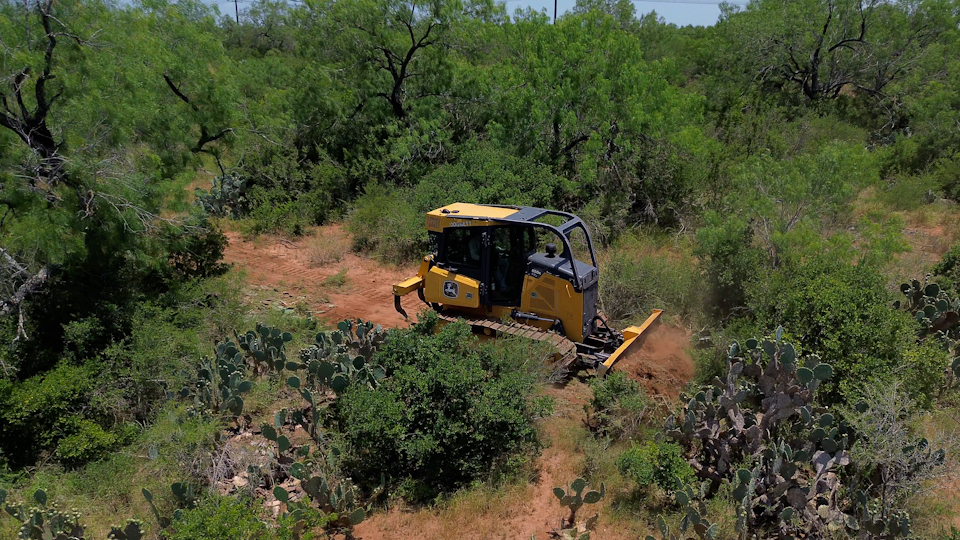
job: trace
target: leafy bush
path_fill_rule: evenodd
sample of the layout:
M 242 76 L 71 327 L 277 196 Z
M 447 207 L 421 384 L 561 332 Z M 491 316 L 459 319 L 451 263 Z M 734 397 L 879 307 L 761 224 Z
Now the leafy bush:
M 944 371 L 951 363 L 950 353 L 934 339 L 929 339 L 907 348 L 903 352 L 902 364 L 895 377 L 903 383 L 903 392 L 919 406 L 924 409 L 931 409 L 937 396 L 945 384 Z
M 169 278 L 174 284 L 196 278 L 205 278 L 221 275 L 227 271 L 228 266 L 222 262 L 223 253 L 227 245 L 227 240 L 223 233 L 215 227 L 205 218 L 194 218 L 182 226 L 164 228 L 163 235 L 168 246 L 167 273 L 173 275 Z
M 931 175 L 912 176 L 904 174 L 896 174 L 886 180 L 883 184 L 878 194 L 878 198 L 895 210 L 905 210 L 910 211 L 915 210 L 928 203 L 937 196 L 939 189 L 936 179 Z
M 313 191 L 301 194 L 291 193 L 281 188 L 268 189 L 258 186 L 250 190 L 249 197 L 253 203 L 249 216 L 252 223 L 249 232 L 253 234 L 268 233 L 277 233 L 298 236 L 304 234 L 307 227 L 322 224 L 330 208 L 330 202 L 326 194 L 320 191 Z
M 960 200 L 960 153 L 951 156 L 943 158 L 937 161 L 931 174 L 933 178 L 946 197 L 955 201 Z
M 758 277 L 765 260 L 765 254 L 753 245 L 753 232 L 746 222 L 738 219 L 721 220 L 720 215 L 710 213 L 707 217 L 707 224 L 697 232 L 697 247 L 694 254 L 700 258 L 700 267 L 707 279 L 706 305 L 716 318 L 724 318 L 733 314 L 742 314 L 747 308 L 747 290 Z
M 565 179 L 553 174 L 548 167 L 539 164 L 530 159 L 515 156 L 488 142 L 480 141 L 469 141 L 457 149 L 457 156 L 448 164 L 442 165 L 422 179 L 413 189 L 412 196 L 416 207 L 424 212 L 455 202 L 487 204 L 506 204 L 545 207 L 558 206 L 569 186 Z
M 425 226 L 425 216 L 411 201 L 409 193 L 399 189 L 373 184 L 367 186 L 363 195 L 355 201 L 348 223 L 348 229 L 353 234 L 354 248 L 360 251 L 371 251 L 386 261 L 395 262 L 408 261 L 420 257 L 426 252 L 428 238 Z
M 461 323 L 447 325 L 434 335 L 431 331 L 437 320 L 434 316 L 410 328 L 392 332 L 374 357 L 387 371 L 387 376 L 374 388 L 364 384 L 352 384 L 342 395 L 337 405 L 338 424 L 355 452 L 352 466 L 358 473 L 358 480 L 376 485 L 384 473 L 394 480 L 411 478 L 436 491 L 452 490 L 477 480 L 502 472 L 511 457 L 539 451 L 539 441 L 533 421 L 547 410 L 547 402 L 531 397 L 536 379 L 528 372 L 517 368 L 524 358 L 505 358 L 490 351 L 495 344 L 477 345 L 468 325 Z
M 100 425 L 87 419 L 77 418 L 72 418 L 67 427 L 70 433 L 59 441 L 56 451 L 57 456 L 64 462 L 70 464 L 78 464 L 100 459 L 106 456 L 118 443 L 117 436 L 104 430 Z
M 77 426 L 81 419 L 78 414 L 87 403 L 93 380 L 91 371 L 85 368 L 66 365 L 61 365 L 47 373 L 30 378 L 19 384 L 8 386 L 5 395 L 0 395 L 0 436 L 3 442 L 4 455 L 15 465 L 21 465 L 35 458 L 42 451 L 54 448 L 71 426 Z M 71 454 L 77 449 L 76 444 L 68 442 L 67 452 Z
M 253 222 L 252 233 L 280 233 L 298 235 L 302 233 L 305 226 L 323 223 L 336 214 L 338 202 L 353 197 L 342 169 L 321 152 L 307 161 L 296 148 L 284 147 L 271 149 L 256 154 L 244 163 L 242 172 L 243 182 L 241 188 L 243 204 L 233 217 L 250 217 Z
M 614 372 L 603 378 L 594 378 L 589 382 L 594 395 L 588 406 L 588 424 L 594 432 L 606 436 L 610 436 L 616 439 L 635 437 L 653 410 L 654 405 L 639 384 L 622 372 Z
M 212 497 L 203 500 L 194 508 L 180 511 L 165 536 L 169 540 L 218 540 L 226 538 L 241 540 L 267 540 L 275 537 L 264 523 L 260 521 L 252 511 L 250 502 L 228 497 Z
M 695 477 L 693 468 L 684 460 L 682 447 L 674 443 L 666 442 L 650 441 L 642 445 L 635 443 L 626 451 L 618 457 L 616 463 L 621 475 L 633 481 L 640 487 L 651 485 L 656 485 L 667 492 L 692 483 Z
M 568 183 L 545 167 L 527 158 L 516 157 L 486 142 L 470 141 L 457 149 L 456 159 L 437 168 L 410 188 L 400 188 L 374 183 L 365 186 L 364 193 L 354 203 L 349 222 L 349 229 L 354 235 L 354 247 L 359 250 L 371 251 L 387 261 L 398 262 L 419 258 L 427 250 L 427 235 L 424 226 L 426 212 L 454 202 L 489 204 L 508 204 L 552 207 L 560 204 L 569 188 Z
M 824 362 L 834 365 L 836 375 L 821 393 L 820 398 L 826 403 L 837 403 L 866 383 L 887 378 L 903 367 L 903 352 L 914 346 L 916 330 L 911 317 L 890 307 L 892 299 L 883 277 L 877 269 L 867 265 L 857 265 L 841 260 L 833 260 L 827 255 L 774 274 L 766 289 L 758 293 L 753 300 L 757 314 L 756 320 L 770 329 L 777 325 L 800 331 L 799 341 L 805 352 L 818 354 Z M 929 366 L 925 363 L 914 363 L 914 367 Z M 916 374 L 925 380 L 927 374 Z
M 936 277 L 936 281 L 943 288 L 947 290 L 951 290 L 953 295 L 960 295 L 960 243 L 951 247 L 943 256 L 939 262 L 932 267 L 931 271 L 932 275 Z

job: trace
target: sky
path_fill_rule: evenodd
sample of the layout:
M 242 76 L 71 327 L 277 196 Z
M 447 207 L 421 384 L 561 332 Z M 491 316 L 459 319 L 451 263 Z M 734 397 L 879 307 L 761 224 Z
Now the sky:
M 708 26 L 716 23 L 720 13 L 719 4 L 721 0 L 635 0 L 635 4 L 638 17 L 653 10 L 667 22 L 681 26 L 691 25 L 700 26 Z M 507 0 L 508 11 L 512 12 L 518 8 L 532 7 L 537 10 L 545 10 L 552 16 L 554 7 L 554 0 Z M 233 1 L 216 0 L 220 12 L 225 15 L 234 14 L 234 5 Z M 556 0 L 559 14 L 569 11 L 575 4 L 575 0 Z M 241 12 L 250 5 L 251 0 L 238 0 Z M 746 3 L 746 0 L 732 0 L 731 3 Z
M 684 1 L 659 0 L 655 1 L 634 1 L 638 18 L 653 10 L 667 22 L 681 26 L 691 25 L 700 26 L 709 26 L 716 23 L 720 13 L 719 0 L 682 0 Z M 516 8 L 529 6 L 537 10 L 547 9 L 548 14 L 553 15 L 554 4 L 553 0 L 507 0 L 508 10 L 512 12 Z M 575 0 L 557 0 L 558 15 L 570 10 L 575 6 Z

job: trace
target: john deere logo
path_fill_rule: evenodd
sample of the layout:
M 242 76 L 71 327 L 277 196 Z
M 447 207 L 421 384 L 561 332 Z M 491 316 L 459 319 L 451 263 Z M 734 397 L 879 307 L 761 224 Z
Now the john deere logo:
M 445 297 L 452 298 L 457 298 L 459 294 L 459 287 L 457 283 L 453 281 L 445 281 L 443 285 L 443 293 Z

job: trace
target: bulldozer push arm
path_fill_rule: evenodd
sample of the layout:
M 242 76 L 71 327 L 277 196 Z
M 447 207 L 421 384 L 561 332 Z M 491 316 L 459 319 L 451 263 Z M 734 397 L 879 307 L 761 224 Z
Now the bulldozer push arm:
M 395 298 L 395 309 L 406 319 L 410 318 L 401 305 L 401 297 L 416 290 L 419 297 L 425 304 L 426 302 L 423 291 L 426 273 L 431 265 L 432 260 L 431 256 L 426 256 L 423 260 L 416 276 L 410 278 L 398 284 L 393 285 L 393 290 Z
M 656 308 L 641 326 L 631 326 L 624 329 L 622 333 L 624 341 L 607 359 L 597 366 L 597 372 L 598 376 L 603 377 L 613 366 L 618 360 L 626 356 L 631 352 L 641 347 L 648 332 L 652 330 L 655 326 L 659 324 L 659 319 L 663 311 Z

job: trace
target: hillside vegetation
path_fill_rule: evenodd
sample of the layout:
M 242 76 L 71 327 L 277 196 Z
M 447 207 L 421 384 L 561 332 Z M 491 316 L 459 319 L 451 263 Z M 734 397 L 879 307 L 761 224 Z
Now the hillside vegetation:
M 960 317 L 960 3 L 956 0 L 753 0 L 744 6 L 724 5 L 716 26 L 678 28 L 624 0 L 582 0 L 559 18 L 486 0 L 253 0 L 234 16 L 194 1 L 0 0 L 0 482 L 0 538 L 351 538 L 359 524 L 402 510 L 419 519 L 507 507 L 541 475 L 545 448 L 575 456 L 570 478 L 557 478 L 557 527 L 536 537 L 582 538 L 601 525 L 615 538 L 960 538 L 956 471 Z M 302 307 L 261 310 L 247 295 L 242 269 L 223 264 L 227 229 L 254 236 L 312 236 L 324 224 L 341 223 L 348 234 L 314 239 L 316 264 L 336 264 L 348 248 L 383 265 L 412 266 L 429 248 L 423 213 L 455 201 L 552 207 L 583 216 L 599 246 L 602 310 L 619 326 L 642 321 L 653 308 L 665 309 L 668 324 L 692 331 L 697 373 L 678 401 L 651 395 L 622 372 L 598 381 L 583 372 L 561 391 L 543 346 L 521 340 L 479 342 L 462 323 L 443 326 L 428 312 L 409 328 L 384 330 L 373 321 L 325 321 Z M 345 269 L 322 285 L 349 288 Z

